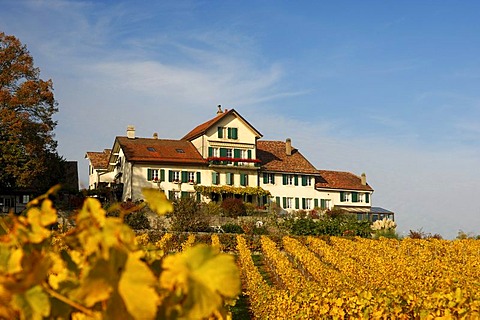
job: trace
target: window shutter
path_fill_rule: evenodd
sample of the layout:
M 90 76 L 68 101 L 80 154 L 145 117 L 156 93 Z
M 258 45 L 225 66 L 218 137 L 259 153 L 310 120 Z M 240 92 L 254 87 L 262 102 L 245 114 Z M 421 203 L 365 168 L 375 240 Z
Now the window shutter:
M 318 208 L 318 199 L 314 199 L 314 208 Z
M 212 184 L 217 185 L 218 183 L 217 178 L 217 174 L 216 172 L 212 172 Z
M 181 171 L 181 182 L 183 183 L 188 182 L 188 172 L 186 171 Z
M 173 182 L 173 171 L 169 170 L 169 180 L 167 181 L 172 182 Z
M 166 170 L 162 169 L 160 171 L 160 180 L 161 182 L 165 181 L 165 171 Z
M 147 169 L 147 181 L 151 181 L 152 179 L 152 169 Z
M 299 207 L 299 198 L 295 198 L 295 209 L 299 209 L 300 205 Z
M 223 138 L 223 127 L 218 127 L 218 138 Z
M 286 208 L 287 206 L 287 201 L 286 197 L 283 197 L 283 208 Z
M 201 183 L 201 172 L 197 172 L 196 175 L 196 183 L 199 184 Z
M 298 186 L 298 175 L 295 175 L 294 178 L 294 185 L 297 186 Z
M 241 186 L 245 186 L 246 185 L 245 181 L 246 183 L 245 179 L 246 181 L 245 176 L 245 174 L 241 173 L 243 174 L 240 174 L 240 182 Z
M 306 209 L 306 199 L 304 198 L 302 198 L 302 209 Z
M 287 175 L 285 174 L 282 175 L 283 181 L 283 185 L 287 185 Z
M 306 186 L 307 184 L 307 176 L 303 176 L 302 174 L 302 186 Z
M 365 194 L 366 203 L 369 203 L 370 201 L 369 197 L 370 198 L 369 196 L 371 195 L 368 193 Z
M 208 157 L 213 157 L 213 149 L 214 148 L 210 147 L 208 149 Z
M 184 198 L 188 198 L 189 197 L 189 193 L 185 191 L 181 191 L 181 198 L 183 199 Z
M 344 192 L 340 192 L 340 201 L 342 202 L 346 201 L 344 199 Z
M 234 158 L 240 158 L 240 149 L 235 149 L 233 150 L 234 152 Z
M 232 139 L 232 128 L 228 127 L 227 130 L 227 134 L 228 134 L 227 138 L 230 139 Z
M 326 200 L 325 199 L 321 199 L 321 208 L 324 209 L 326 208 Z
M 169 190 L 168 193 L 169 196 L 168 196 L 170 200 L 173 200 L 174 198 L 174 192 L 171 190 Z
M 220 157 L 226 157 L 227 155 L 227 149 L 225 148 L 220 148 Z
M 268 183 L 268 174 L 267 173 L 263 173 L 263 183 L 266 184 Z
M 280 205 L 280 197 L 277 196 L 276 199 L 276 203 L 279 207 Z
M 252 150 L 247 150 L 247 157 L 248 159 L 252 159 Z
M 358 193 L 356 192 L 352 192 L 352 202 L 358 202 Z

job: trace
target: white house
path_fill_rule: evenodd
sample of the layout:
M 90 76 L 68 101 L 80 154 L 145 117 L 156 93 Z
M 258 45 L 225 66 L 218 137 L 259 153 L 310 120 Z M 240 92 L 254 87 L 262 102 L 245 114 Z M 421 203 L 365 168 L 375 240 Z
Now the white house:
M 134 126 L 128 126 L 127 135 L 116 137 L 107 161 L 98 162 L 94 159 L 102 157 L 97 153 L 87 152 L 87 157 L 90 161 L 90 188 L 94 188 L 104 181 L 121 190 L 121 200 L 137 200 L 142 198 L 141 189 L 145 187 L 157 187 L 165 192 L 169 199 L 184 197 L 195 197 L 200 201 L 216 201 L 223 197 L 238 197 L 261 206 L 273 201 L 287 211 L 301 210 L 341 208 L 356 214 L 358 218 L 374 220 L 386 217 L 393 219 L 393 212 L 371 206 L 373 190 L 368 184 L 365 175 L 358 176 L 348 172 L 318 170 L 293 146 L 291 140 L 281 141 L 262 141 L 262 134 L 237 112 L 233 109 L 223 111 L 219 105 L 216 116 L 196 127 L 179 140 L 159 139 L 157 133 L 151 138 L 136 137 Z M 106 149 L 102 155 L 105 160 Z

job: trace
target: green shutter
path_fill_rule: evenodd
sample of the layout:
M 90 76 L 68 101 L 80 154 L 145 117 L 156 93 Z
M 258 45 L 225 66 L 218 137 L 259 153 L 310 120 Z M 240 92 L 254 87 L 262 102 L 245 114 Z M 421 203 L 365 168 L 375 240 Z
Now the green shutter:
M 236 139 L 234 140 L 238 139 L 238 128 L 232 128 L 232 139 Z
M 169 170 L 169 180 L 167 181 L 172 182 L 173 182 L 173 171 Z
M 252 150 L 247 150 L 247 157 L 248 159 L 252 159 Z
M 186 171 L 181 171 L 181 182 L 183 183 L 188 182 L 188 172 Z
M 267 173 L 263 173 L 263 183 L 266 184 L 268 183 L 268 174 Z
M 340 201 L 343 202 L 344 202 L 344 192 L 340 192 Z
M 326 200 L 325 199 L 321 199 L 321 207 L 322 209 L 326 209 Z
M 358 193 L 356 192 L 352 192 L 352 202 L 358 202 Z
M 368 193 L 365 194 L 366 203 L 369 203 L 370 201 L 370 197 L 369 199 L 370 194 Z
M 171 190 L 168 191 L 168 196 L 170 200 L 173 200 L 174 198 L 174 192 Z
M 278 195 L 276 198 L 276 203 L 279 207 L 280 205 L 280 198 Z
M 165 171 L 166 170 L 162 169 L 160 171 L 160 180 L 161 182 L 165 181 Z
M 301 178 L 302 176 L 302 186 L 306 186 L 307 184 L 307 176 L 302 175 Z
M 197 172 L 196 175 L 196 184 L 200 184 L 201 182 L 201 172 Z
M 318 208 L 318 199 L 314 199 L 314 208 Z
M 287 185 L 287 175 L 285 174 L 282 175 L 283 181 L 283 185 Z
M 188 198 L 189 197 L 189 193 L 185 191 L 181 191 L 181 198 L 183 199 L 184 198 Z
M 241 175 L 240 173 L 240 184 L 241 186 L 245 186 L 246 184 L 246 177 L 245 177 L 246 175 L 242 173 Z
M 234 153 L 234 158 L 240 158 L 240 149 L 234 149 L 233 152 L 234 150 L 233 155 Z
M 306 199 L 304 198 L 302 198 L 302 209 L 306 209 Z
M 151 181 L 152 179 L 152 169 L 147 169 L 147 181 Z
M 299 203 L 299 198 L 295 198 L 295 209 L 299 209 L 300 208 Z
M 286 197 L 283 197 L 283 208 L 286 208 L 287 206 L 287 201 Z
M 298 186 L 298 175 L 295 175 L 294 178 L 294 185 L 297 186 Z
M 228 127 L 227 130 L 227 137 L 228 139 L 232 139 L 232 131 L 231 129 L 233 128 Z
M 218 129 L 218 138 L 223 138 L 223 127 L 218 127 L 217 131 Z
M 216 172 L 212 172 L 212 184 L 217 185 L 218 183 L 217 178 L 217 174 Z
M 227 155 L 227 149 L 225 148 L 220 148 L 220 157 L 226 157 Z
M 208 150 L 208 157 L 213 157 L 213 147 L 209 147 Z

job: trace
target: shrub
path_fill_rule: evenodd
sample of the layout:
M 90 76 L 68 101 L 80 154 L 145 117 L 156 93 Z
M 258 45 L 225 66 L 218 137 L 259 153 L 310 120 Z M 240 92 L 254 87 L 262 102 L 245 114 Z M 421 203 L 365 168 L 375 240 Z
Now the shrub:
M 146 212 L 142 210 L 137 212 L 133 212 L 129 214 L 125 217 L 125 223 L 135 230 L 148 229 L 150 228 L 150 225 Z
M 201 206 L 201 212 L 206 215 L 217 216 L 219 216 L 221 213 L 222 212 L 221 207 L 217 202 L 211 201 L 208 203 L 202 203 Z
M 257 213 L 257 208 L 254 204 L 250 203 L 246 202 L 248 203 L 244 203 L 246 215 L 249 216 L 251 216 Z
M 200 207 L 194 198 L 181 198 L 183 199 L 178 199 L 173 202 L 174 210 L 171 216 L 171 227 L 172 231 L 191 232 L 204 232 L 208 231 L 209 227 L 209 220 L 207 216 L 200 211 Z
M 222 225 L 222 230 L 226 233 L 234 233 L 239 234 L 244 233 L 244 231 L 240 225 L 231 223 L 227 223 L 227 224 Z
M 226 216 L 235 218 L 239 216 L 244 215 L 246 214 L 246 210 L 244 202 L 240 199 L 232 198 L 228 198 L 224 200 L 223 199 L 221 206 L 225 215 Z

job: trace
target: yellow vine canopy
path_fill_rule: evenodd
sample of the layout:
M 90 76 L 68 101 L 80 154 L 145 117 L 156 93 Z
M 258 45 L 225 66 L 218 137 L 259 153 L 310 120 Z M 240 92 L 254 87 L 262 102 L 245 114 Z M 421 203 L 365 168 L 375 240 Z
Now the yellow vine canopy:
M 203 195 L 208 197 L 212 194 L 229 194 L 246 195 L 267 196 L 271 195 L 269 191 L 264 189 L 260 187 L 245 187 L 223 186 L 209 186 L 197 185 L 193 188 L 198 192 L 199 192 Z

